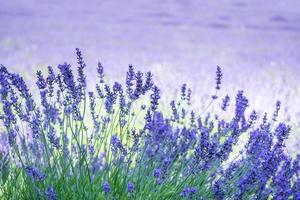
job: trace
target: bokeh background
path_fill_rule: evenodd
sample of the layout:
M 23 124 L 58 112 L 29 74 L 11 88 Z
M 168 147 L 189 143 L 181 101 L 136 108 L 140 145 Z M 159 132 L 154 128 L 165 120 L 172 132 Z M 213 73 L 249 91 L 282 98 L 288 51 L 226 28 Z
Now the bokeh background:
M 187 83 L 194 93 L 193 100 L 196 109 L 200 110 L 206 106 L 214 87 L 215 68 L 218 64 L 222 67 L 224 75 L 221 96 L 229 93 L 233 100 L 237 90 L 243 89 L 250 102 L 250 111 L 254 108 L 261 113 L 266 111 L 271 113 L 274 108 L 277 99 L 282 101 L 281 119 L 290 121 L 294 128 L 288 144 L 292 150 L 300 148 L 300 32 L 300 0 L 253 0 L 249 1 L 225 0 L 212 1 L 196 0 L 153 0 L 149 1 L 145 0 L 134 1 L 100 0 L 81 1 L 77 0 L 54 0 L 50 1 L 42 0 L 0 0 L 0 63 L 4 64 L 10 70 L 22 73 L 27 81 L 34 83 L 34 74 L 37 69 L 45 70 L 48 65 L 55 66 L 60 63 L 67 62 L 76 65 L 75 47 L 79 47 L 82 51 L 86 62 L 89 82 L 95 82 L 97 61 L 101 61 L 105 68 L 105 72 L 109 81 L 123 81 L 128 64 L 132 64 L 138 69 L 143 71 L 150 70 L 155 74 L 155 79 L 162 91 L 163 101 L 168 102 L 176 93 L 176 89 L 180 88 L 182 83 Z

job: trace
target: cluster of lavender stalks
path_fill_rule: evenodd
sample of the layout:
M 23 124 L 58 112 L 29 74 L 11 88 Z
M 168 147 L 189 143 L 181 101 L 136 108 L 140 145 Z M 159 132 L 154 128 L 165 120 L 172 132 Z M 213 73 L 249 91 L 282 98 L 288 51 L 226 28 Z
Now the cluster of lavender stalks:
M 278 100 L 274 113 L 270 116 L 266 114 L 259 119 L 255 111 L 247 115 L 248 100 L 240 90 L 235 97 L 235 112 L 232 120 L 226 120 L 217 115 L 202 111 L 198 114 L 190 108 L 192 91 L 184 84 L 179 98 L 170 102 L 170 113 L 161 113 L 160 108 L 160 89 L 155 85 L 151 72 L 143 73 L 130 66 L 126 76 L 126 82 L 124 86 L 117 82 L 112 85 L 106 84 L 102 64 L 98 64 L 97 72 L 99 79 L 95 90 L 88 92 L 86 77 L 84 73 L 85 64 L 80 50 L 76 49 L 78 66 L 76 78 L 69 64 L 58 65 L 58 72 L 49 66 L 47 76 L 38 70 L 36 84 L 39 90 L 40 99 L 34 98 L 20 75 L 9 72 L 5 66 L 0 65 L 1 124 L 0 173 L 0 199 L 184 199 L 300 199 L 300 155 L 293 159 L 284 152 L 285 142 L 292 128 L 288 124 L 276 122 L 281 105 Z M 222 78 L 221 68 L 217 67 L 215 93 L 208 101 L 210 105 L 217 100 Z M 224 112 L 229 108 L 230 96 L 224 96 L 220 110 Z M 247 138 L 246 145 L 235 150 L 239 143 L 241 137 Z

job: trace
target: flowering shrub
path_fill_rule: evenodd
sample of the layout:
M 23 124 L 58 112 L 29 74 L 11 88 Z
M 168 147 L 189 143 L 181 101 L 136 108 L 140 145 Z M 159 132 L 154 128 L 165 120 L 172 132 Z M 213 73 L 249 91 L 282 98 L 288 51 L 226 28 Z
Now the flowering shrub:
M 39 101 L 33 97 L 23 79 L 20 75 L 9 72 L 6 67 L 0 65 L 0 80 L 1 114 L 2 126 L 0 160 L 1 176 L 0 199 L 143 199 L 261 199 L 300 199 L 300 155 L 293 159 L 284 152 L 285 142 L 291 129 L 290 125 L 276 121 L 280 108 L 280 101 L 276 103 L 274 114 L 269 119 L 266 113 L 259 123 L 256 111 L 247 116 L 248 100 L 242 91 L 238 91 L 235 100 L 235 113 L 231 120 L 222 119 L 219 115 L 213 115 L 206 110 L 217 100 L 223 76 L 221 68 L 217 66 L 215 92 L 205 110 L 198 113 L 191 109 L 191 91 L 186 84 L 182 85 L 180 98 L 172 100 L 170 104 L 169 113 L 160 111 L 160 90 L 153 80 L 151 72 L 144 73 L 137 71 L 130 64 L 126 77 L 125 86 L 117 82 L 111 85 L 106 84 L 103 66 L 99 62 L 97 70 L 99 80 L 94 91 L 89 89 L 84 71 L 86 66 L 80 50 L 76 49 L 78 64 L 76 77 L 68 63 L 58 65 L 58 72 L 49 66 L 47 76 L 38 70 L 36 84 L 39 90 Z M 226 112 L 228 107 L 232 104 L 229 96 L 224 96 L 219 112 Z M 239 145 L 240 137 L 249 137 L 244 148 Z M 234 149 L 239 146 L 239 152 Z

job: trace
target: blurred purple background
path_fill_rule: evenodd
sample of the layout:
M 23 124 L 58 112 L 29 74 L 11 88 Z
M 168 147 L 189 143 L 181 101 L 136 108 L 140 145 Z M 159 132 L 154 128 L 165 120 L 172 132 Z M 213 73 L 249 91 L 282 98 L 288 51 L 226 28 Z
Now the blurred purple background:
M 111 81 L 123 77 L 128 65 L 133 64 L 137 69 L 153 71 L 166 98 L 172 98 L 176 88 L 185 82 L 194 90 L 194 103 L 203 105 L 214 86 L 214 75 L 216 65 L 220 65 L 224 70 L 223 93 L 235 94 L 237 89 L 244 89 L 250 100 L 251 105 L 261 111 L 273 111 L 276 99 L 282 100 L 286 114 L 284 116 L 298 126 L 300 114 L 300 0 L 276 0 L 227 1 L 223 0 L 213 1 L 170 0 L 162 1 L 156 0 L 148 1 L 144 0 L 134 1 L 99 0 L 83 1 L 74 0 L 70 1 L 21 0 L 0 0 L 0 62 L 10 69 L 23 73 L 28 80 L 32 80 L 32 75 L 37 68 L 44 69 L 48 65 L 54 66 L 65 61 L 76 64 L 75 47 L 81 48 L 87 64 L 87 71 L 91 76 L 90 81 L 94 81 L 97 62 L 101 61 L 105 67 L 106 73 Z

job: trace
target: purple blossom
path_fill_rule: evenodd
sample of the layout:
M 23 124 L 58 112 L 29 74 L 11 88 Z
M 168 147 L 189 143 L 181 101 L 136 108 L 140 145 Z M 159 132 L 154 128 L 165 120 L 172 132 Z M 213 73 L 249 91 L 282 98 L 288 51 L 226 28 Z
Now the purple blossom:
M 153 93 L 151 95 L 151 111 L 153 112 L 157 110 L 159 104 L 158 101 L 160 98 L 160 91 L 158 87 L 156 86 L 154 86 L 153 89 Z
M 145 83 L 143 87 L 143 94 L 144 94 L 152 88 L 153 84 L 153 79 L 152 81 L 153 74 L 150 72 L 146 72 L 145 77 Z
M 189 88 L 188 87 L 187 93 L 187 97 L 186 98 L 188 106 L 189 105 L 191 105 L 191 100 L 192 90 Z
M 180 194 L 182 197 L 188 197 L 190 199 L 195 195 L 197 191 L 196 187 L 185 187 Z
M 229 106 L 229 104 L 230 98 L 227 94 L 224 99 L 223 97 L 223 100 L 221 108 L 223 111 L 226 111 L 228 106 Z
M 105 181 L 102 186 L 102 189 L 106 196 L 110 191 L 111 189 L 109 182 L 108 184 L 108 181 Z
M 37 74 L 38 81 L 36 83 L 39 89 L 42 90 L 46 89 L 47 85 L 47 83 L 44 77 L 43 76 L 41 71 L 37 71 L 36 75 Z
M 290 178 L 291 179 L 293 175 L 293 173 L 291 165 L 291 159 L 285 158 L 285 159 L 281 168 L 276 176 L 274 176 L 272 186 L 274 188 L 276 188 L 274 196 L 274 199 L 289 199 L 289 198 L 292 194 L 291 182 Z
M 129 67 L 126 78 L 126 85 L 127 91 L 126 91 L 130 99 L 134 99 L 133 92 L 133 88 L 132 88 L 134 84 L 133 82 L 135 78 L 135 74 L 134 69 L 132 65 L 129 65 Z
M 281 106 L 281 102 L 279 101 L 277 101 L 276 104 L 276 108 L 274 113 L 273 114 L 273 118 L 272 119 L 273 121 L 277 121 L 278 114 Z
M 279 141 L 281 142 L 282 141 L 288 138 L 289 132 L 290 134 L 291 127 L 289 126 L 284 123 L 279 123 L 279 124 L 276 129 L 274 134 L 278 140 Z
M 88 93 L 90 102 L 89 108 L 90 106 L 90 111 L 94 125 L 94 127 L 98 130 L 100 127 L 100 123 L 98 121 L 98 115 L 96 113 L 96 109 L 95 111 L 96 106 L 94 93 L 92 92 L 90 92 Z
M 101 63 L 99 61 L 98 64 L 97 70 L 98 76 L 100 80 L 100 83 L 103 84 L 104 82 L 104 69 Z
M 53 127 L 50 127 L 50 129 L 48 133 L 47 132 L 47 136 L 50 142 L 55 148 L 59 149 L 61 145 L 60 144 L 60 139 L 56 136 L 55 131 Z
M 45 175 L 36 167 L 32 166 L 28 166 L 27 168 L 26 166 L 26 171 L 28 176 L 32 178 L 32 180 L 36 182 L 39 181 L 43 181 L 45 179 Z
M 196 122 L 195 117 L 195 112 L 193 111 L 191 111 L 190 116 L 190 125 L 191 127 L 195 127 L 195 120 Z
M 13 113 L 12 107 L 12 103 L 4 99 L 2 99 L 3 105 L 4 103 L 2 110 L 3 108 L 3 112 L 4 116 L 3 114 L 4 123 L 5 127 L 9 129 L 12 125 L 16 123 L 16 117 Z
M 179 114 L 175 104 L 175 102 L 173 99 L 170 104 L 172 111 L 173 115 L 173 119 L 174 121 L 178 121 L 179 119 Z
M 129 193 L 133 193 L 134 191 L 134 184 L 132 182 L 128 182 L 127 186 L 127 190 Z
M 216 79 L 215 77 L 216 83 L 216 88 L 215 86 L 216 90 L 220 90 L 220 88 L 222 77 L 223 76 L 221 68 L 218 66 L 217 65 L 216 75 Z
M 105 99 L 105 106 L 107 113 L 112 113 L 113 111 L 113 106 L 116 102 L 116 99 L 117 97 L 115 92 L 111 91 L 110 87 L 107 85 L 105 85 L 105 90 L 106 94 Z
M 136 85 L 135 83 L 136 87 L 133 93 L 133 99 L 138 99 L 140 95 L 144 93 L 143 76 L 143 72 L 142 74 L 139 70 L 135 75 Z
M 158 183 L 159 181 L 160 183 L 162 176 L 162 170 L 158 168 L 156 168 L 155 170 L 154 168 L 153 175 L 156 179 Z
M 9 80 L 10 80 L 12 85 L 16 87 L 19 92 L 21 96 L 22 97 L 24 98 L 26 106 L 26 113 L 27 119 L 30 112 L 32 112 L 35 108 L 35 103 L 32 97 L 32 95 L 29 91 L 29 90 L 22 77 L 18 74 L 12 73 L 14 74 L 8 74 L 8 71 L 6 75 Z
M 58 197 L 54 189 L 55 188 L 49 187 L 47 187 L 47 189 L 45 191 L 46 196 L 48 200 L 57 200 L 58 198 Z
M 255 110 L 254 109 L 251 113 L 248 121 L 250 127 L 255 121 L 256 121 L 258 117 L 257 118 L 257 114 Z
M 30 127 L 32 131 L 33 138 L 37 139 L 40 138 L 41 134 L 40 132 L 41 120 L 41 112 L 38 110 L 37 109 L 35 116 L 34 114 L 33 119 L 31 123 L 30 122 Z
M 183 84 L 181 88 L 181 99 L 184 100 L 186 99 L 187 93 L 186 94 L 187 90 L 187 84 Z
M 72 93 L 73 98 L 75 99 L 77 98 L 78 90 L 77 92 L 76 82 L 75 82 L 73 73 L 71 69 L 71 65 L 65 63 L 61 65 L 58 65 L 58 67 L 61 73 L 61 76 L 58 77 L 62 77 L 62 80 L 65 86 L 68 90 L 71 95 Z
M 236 97 L 236 103 L 235 116 L 237 121 L 241 120 L 239 119 L 244 119 L 245 116 L 244 115 L 245 111 L 248 106 L 248 99 L 243 95 L 243 91 L 238 91 L 238 93 Z
M 49 96 L 52 97 L 54 96 L 54 84 L 56 81 L 56 76 L 55 76 L 53 68 L 50 66 L 48 66 L 48 77 L 46 78 L 46 82 L 48 86 L 49 92 Z
M 86 65 L 84 61 L 82 56 L 82 52 L 78 49 L 80 48 L 76 48 L 77 59 L 78 67 L 78 81 L 80 85 L 80 87 L 85 88 L 86 86 L 86 78 L 84 74 L 84 69 L 86 66 Z
M 117 95 L 115 94 L 121 91 L 123 91 L 122 86 L 120 83 L 116 82 L 114 82 L 113 89 L 114 95 Z
M 300 177 L 297 177 L 293 185 L 292 189 L 293 199 L 297 200 L 300 199 Z
M 111 147 L 113 152 L 116 153 L 119 151 L 123 152 L 122 153 L 122 156 L 126 156 L 127 152 L 127 151 L 123 145 L 122 144 L 119 138 L 115 135 L 114 134 L 111 138 Z
M 223 200 L 225 195 L 225 191 L 224 193 L 222 186 L 224 186 L 225 183 L 223 182 L 225 182 L 224 179 L 221 179 L 217 180 L 217 181 L 213 183 L 212 189 L 214 194 L 215 199 L 219 200 Z

